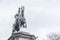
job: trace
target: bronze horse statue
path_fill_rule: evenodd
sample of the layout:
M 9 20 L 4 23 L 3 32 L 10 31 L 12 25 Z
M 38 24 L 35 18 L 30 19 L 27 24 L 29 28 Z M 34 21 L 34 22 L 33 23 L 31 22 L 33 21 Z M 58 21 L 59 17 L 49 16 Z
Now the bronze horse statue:
M 26 28 L 27 26 L 26 25 L 26 21 L 24 17 L 24 6 L 22 6 L 21 11 L 19 7 L 18 14 L 15 15 L 15 19 L 16 19 L 14 24 L 13 27 L 14 25 L 13 32 L 17 31 L 18 32 L 19 31 L 21 27 Z

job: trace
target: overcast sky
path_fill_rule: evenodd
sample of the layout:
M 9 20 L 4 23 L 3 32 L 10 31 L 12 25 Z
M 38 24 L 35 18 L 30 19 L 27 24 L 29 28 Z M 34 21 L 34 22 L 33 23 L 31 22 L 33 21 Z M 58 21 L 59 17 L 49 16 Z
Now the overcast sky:
M 25 14 L 24 12 L 27 23 L 27 29 L 21 29 L 21 31 L 23 31 L 28 32 L 37 36 L 38 36 L 38 38 L 39 40 L 43 40 L 46 39 L 46 35 L 51 32 L 58 32 L 56 33 L 60 32 L 60 0 L 0 0 L 0 40 L 6 40 L 11 36 L 13 24 L 15 19 L 14 20 L 14 16 L 18 11 L 18 7 L 22 5 L 26 6 L 25 7 Z

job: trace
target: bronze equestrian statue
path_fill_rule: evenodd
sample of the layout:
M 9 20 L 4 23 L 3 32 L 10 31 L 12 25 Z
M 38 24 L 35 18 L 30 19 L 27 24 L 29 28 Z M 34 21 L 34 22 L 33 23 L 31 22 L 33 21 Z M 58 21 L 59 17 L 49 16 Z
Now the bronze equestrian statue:
M 26 28 L 27 27 L 25 18 L 24 17 L 24 6 L 20 7 L 22 8 L 19 8 L 18 12 L 15 16 L 15 20 L 16 19 L 14 24 L 13 27 L 13 32 L 17 31 L 18 32 L 19 31 L 21 27 Z

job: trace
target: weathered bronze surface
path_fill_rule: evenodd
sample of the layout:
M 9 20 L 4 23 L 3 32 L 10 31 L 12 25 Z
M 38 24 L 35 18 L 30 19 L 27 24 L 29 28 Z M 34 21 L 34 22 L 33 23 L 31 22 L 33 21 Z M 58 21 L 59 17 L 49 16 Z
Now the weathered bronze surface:
M 22 8 L 19 8 L 18 12 L 15 16 L 15 20 L 16 19 L 14 24 L 13 27 L 13 32 L 17 31 L 18 32 L 19 31 L 21 27 L 26 28 L 27 27 L 25 18 L 24 17 L 24 6 L 20 7 Z

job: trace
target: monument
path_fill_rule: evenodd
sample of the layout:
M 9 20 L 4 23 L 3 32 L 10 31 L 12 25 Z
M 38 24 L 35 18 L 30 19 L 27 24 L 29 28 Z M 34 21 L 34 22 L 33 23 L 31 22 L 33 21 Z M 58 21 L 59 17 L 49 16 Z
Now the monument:
M 20 29 L 23 27 L 23 28 L 27 28 L 26 19 L 25 21 L 24 14 L 24 6 L 20 7 L 22 8 L 19 8 L 18 12 L 15 16 L 15 20 L 16 18 L 14 25 L 13 26 L 12 35 L 7 39 L 10 40 L 36 40 L 36 37 L 35 36 L 30 34 L 31 33 L 21 31 Z

